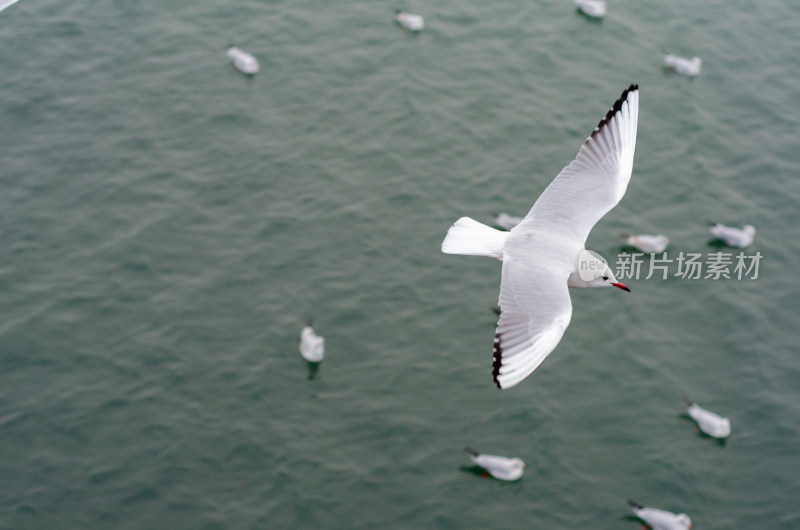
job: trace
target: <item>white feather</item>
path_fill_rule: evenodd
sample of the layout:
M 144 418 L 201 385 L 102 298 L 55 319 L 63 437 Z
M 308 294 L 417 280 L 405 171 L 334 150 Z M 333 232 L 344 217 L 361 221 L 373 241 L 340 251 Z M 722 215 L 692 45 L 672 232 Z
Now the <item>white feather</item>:
M 302 357 L 310 362 L 321 362 L 324 358 L 324 338 L 315 334 L 314 329 L 310 326 L 305 326 L 301 332 L 301 338 L 299 347 Z
M 668 67 L 672 69 L 679 74 L 691 77 L 699 75 L 702 67 L 702 60 L 698 57 L 694 57 L 689 59 L 670 54 L 665 54 L 664 60 Z
M 506 481 L 511 481 L 518 480 L 523 474 L 526 465 L 520 458 L 511 458 L 500 456 L 484 454 L 479 454 L 474 451 L 467 449 L 470 460 L 477 465 L 485 469 L 489 474 L 498 479 Z
M 713 437 L 721 439 L 729 436 L 731 432 L 731 428 L 729 419 L 722 417 L 717 414 L 702 408 L 696 404 L 690 403 L 687 410 L 688 414 L 694 419 L 701 431 Z
M 450 227 L 441 247 L 443 253 L 493 257 L 502 261 L 503 248 L 510 233 L 500 231 L 485 225 L 468 217 L 462 217 Z
M 656 235 L 642 234 L 640 235 L 630 235 L 623 236 L 623 238 L 627 244 L 636 248 L 645 253 L 660 253 L 664 251 L 670 243 L 670 240 L 664 235 Z
M 530 375 L 558 345 L 571 319 L 572 309 L 568 287 L 598 287 L 615 286 L 628 289 L 617 281 L 608 267 L 590 280 L 579 278 L 578 258 L 583 252 L 586 239 L 594 224 L 618 203 L 624 194 L 632 171 L 638 119 L 638 87 L 631 84 L 582 146 L 575 160 L 564 168 L 538 199 L 526 217 L 506 234 L 467 218 L 461 218 L 451 227 L 442 245 L 442 252 L 495 257 L 503 262 L 499 302 L 501 311 L 493 347 L 493 378 L 500 388 L 512 387 Z
M 513 216 L 506 213 L 501 213 L 496 216 L 494 220 L 495 224 L 507 230 L 510 230 L 520 223 L 524 219 L 521 217 Z
M 607 2 L 600 0 L 573 0 L 573 3 L 577 6 L 580 11 L 589 16 L 599 18 L 603 17 L 607 11 Z
M 19 0 L 0 0 L 0 11 L 1 11 L 14 4 Z
M 395 15 L 395 19 L 401 26 L 410 31 L 417 32 L 425 28 L 424 18 L 419 15 L 413 14 L 398 10 Z
M 256 58 L 235 46 L 230 46 L 227 51 L 228 57 L 232 60 L 235 67 L 243 73 L 251 75 L 258 73 L 260 69 L 260 66 Z
M 753 243 L 756 231 L 752 225 L 747 225 L 740 229 L 716 223 L 709 228 L 710 232 L 716 237 L 723 241 L 728 245 L 733 247 L 742 248 L 748 247 Z
M 659 509 L 637 505 L 637 504 L 631 501 L 633 512 L 653 530 L 687 530 L 692 527 L 691 519 L 685 514 L 675 514 L 671 512 Z

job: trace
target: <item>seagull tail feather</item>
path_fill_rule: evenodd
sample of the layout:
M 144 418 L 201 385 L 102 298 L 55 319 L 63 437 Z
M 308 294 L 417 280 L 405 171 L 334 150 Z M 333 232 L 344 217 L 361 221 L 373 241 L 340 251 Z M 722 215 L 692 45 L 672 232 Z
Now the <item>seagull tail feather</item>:
M 504 246 L 509 233 L 497 230 L 468 217 L 462 217 L 451 226 L 442 244 L 442 252 L 449 254 L 471 255 L 493 257 L 502 260 Z

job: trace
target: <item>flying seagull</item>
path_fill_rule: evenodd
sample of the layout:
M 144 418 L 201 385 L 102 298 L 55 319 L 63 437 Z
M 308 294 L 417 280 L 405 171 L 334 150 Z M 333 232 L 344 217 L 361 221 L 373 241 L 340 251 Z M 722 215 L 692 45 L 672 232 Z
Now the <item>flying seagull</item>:
M 503 262 L 499 301 L 501 312 L 494 339 L 493 356 L 493 379 L 500 389 L 513 387 L 531 374 L 557 346 L 570 322 L 572 308 L 568 287 L 617 287 L 629 292 L 627 287 L 617 281 L 607 264 L 586 261 L 585 241 L 593 226 L 620 201 L 626 190 L 632 171 L 637 129 L 639 94 L 638 85 L 631 85 L 622 94 L 584 143 L 577 156 L 544 191 L 522 222 L 507 232 L 497 230 L 464 216 L 450 227 L 441 247 L 444 253 L 494 257 Z

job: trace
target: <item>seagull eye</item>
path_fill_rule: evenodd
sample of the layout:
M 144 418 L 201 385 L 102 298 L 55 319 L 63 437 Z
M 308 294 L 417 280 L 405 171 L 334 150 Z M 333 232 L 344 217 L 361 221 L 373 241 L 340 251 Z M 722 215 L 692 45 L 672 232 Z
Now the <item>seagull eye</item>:
M 610 278 L 607 276 L 603 276 L 603 280 L 606 281 Z

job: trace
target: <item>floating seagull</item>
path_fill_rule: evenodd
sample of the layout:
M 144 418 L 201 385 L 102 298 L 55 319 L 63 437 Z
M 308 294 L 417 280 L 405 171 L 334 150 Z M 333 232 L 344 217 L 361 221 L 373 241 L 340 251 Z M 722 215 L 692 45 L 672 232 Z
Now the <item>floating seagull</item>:
M 305 326 L 301 332 L 301 339 L 299 347 L 301 354 L 306 361 L 317 363 L 322 361 L 324 357 L 324 338 L 315 334 L 310 322 Z
M 744 248 L 750 246 L 753 242 L 756 231 L 752 225 L 746 225 L 741 229 L 730 227 L 717 223 L 711 222 L 709 230 L 713 235 L 732 247 Z
M 510 215 L 506 213 L 499 213 L 495 218 L 495 224 L 507 230 L 511 230 L 513 228 L 521 222 L 522 222 L 523 218 L 515 216 Z
M 591 17 L 600 18 L 606 14 L 607 10 L 607 2 L 600 0 L 573 0 L 574 3 L 581 12 Z
M 635 514 L 653 530 L 686 530 L 692 527 L 691 519 L 685 514 L 677 514 L 667 511 L 643 506 L 632 500 L 628 500 Z
M 227 51 L 227 55 L 233 61 L 234 67 L 243 73 L 250 75 L 253 75 L 259 72 L 260 68 L 259 64 L 256 58 L 233 45 L 230 45 Z
M 660 253 L 664 251 L 670 243 L 670 239 L 663 235 L 650 235 L 646 234 L 638 235 L 629 235 L 623 233 L 619 235 L 624 239 L 626 244 L 634 247 L 646 253 Z
M 398 9 L 395 12 L 395 19 L 401 26 L 410 31 L 418 32 L 424 29 L 424 18 L 419 15 L 408 13 Z
M 691 59 L 681 57 L 671 54 L 665 54 L 664 60 L 668 67 L 680 74 L 687 76 L 696 76 L 701 72 L 702 60 L 698 57 L 694 57 Z
M 585 241 L 594 224 L 616 205 L 624 194 L 631 176 L 637 132 L 639 94 L 638 85 L 631 85 L 621 96 L 583 144 L 575 160 L 566 166 L 542 194 L 521 223 L 508 232 L 500 231 L 463 216 L 449 230 L 442 244 L 444 253 L 494 257 L 503 262 L 499 301 L 501 312 L 493 345 L 493 378 L 499 389 L 512 387 L 530 375 L 559 343 L 571 319 L 572 309 L 568 287 L 617 287 L 629 292 L 627 287 L 617 281 L 608 265 L 603 262 L 586 260 Z
M 8 7 L 16 3 L 19 0 L 0 0 L 0 11 L 2 11 Z
M 722 439 L 728 437 L 731 431 L 730 423 L 729 419 L 720 416 L 699 406 L 692 401 L 687 402 L 688 407 L 687 411 L 690 416 L 694 419 L 701 431 L 710 436 L 715 438 Z
M 509 481 L 513 481 L 519 479 L 523 473 L 526 465 L 520 458 L 510 458 L 492 455 L 480 454 L 469 448 L 465 448 L 470 460 L 477 465 L 483 468 L 492 476 L 500 480 Z

